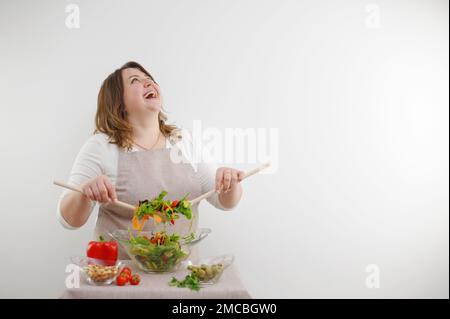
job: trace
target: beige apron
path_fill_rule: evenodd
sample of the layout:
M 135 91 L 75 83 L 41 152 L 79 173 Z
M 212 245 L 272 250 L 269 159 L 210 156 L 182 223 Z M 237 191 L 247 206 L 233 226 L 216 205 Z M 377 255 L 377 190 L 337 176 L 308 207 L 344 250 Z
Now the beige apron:
M 139 201 L 156 197 L 163 189 L 169 193 L 164 198 L 171 200 L 180 199 L 188 193 L 188 200 L 201 195 L 201 185 L 191 164 L 187 163 L 173 163 L 170 157 L 171 148 L 167 148 L 143 151 L 129 152 L 124 151 L 119 148 L 118 167 L 118 173 L 115 187 L 118 200 L 134 205 L 138 205 Z M 108 233 L 118 229 L 126 229 L 131 228 L 132 211 L 127 211 L 117 206 L 100 205 L 94 235 L 96 239 L 101 234 L 110 239 Z M 198 223 L 198 203 L 192 207 L 192 220 L 188 220 L 183 216 L 176 220 L 174 225 L 169 224 L 165 230 L 169 233 L 176 232 L 182 236 L 186 236 L 197 229 Z M 151 218 L 144 227 L 144 231 L 152 231 L 157 229 Z M 130 259 L 120 247 L 119 259 Z M 196 248 L 191 252 L 191 257 L 197 254 Z

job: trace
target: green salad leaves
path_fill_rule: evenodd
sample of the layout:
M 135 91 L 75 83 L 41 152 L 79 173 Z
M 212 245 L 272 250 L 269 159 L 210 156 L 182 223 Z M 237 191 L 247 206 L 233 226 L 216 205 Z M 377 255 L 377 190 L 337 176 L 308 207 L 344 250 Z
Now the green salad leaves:
M 180 214 L 190 220 L 192 217 L 192 210 L 191 203 L 186 199 L 189 193 L 184 196 L 181 200 L 176 200 L 172 201 L 168 200 L 163 200 L 167 193 L 168 192 L 163 190 L 158 196 L 149 201 L 150 200 L 139 201 L 139 204 L 134 214 L 132 221 L 133 228 L 140 231 L 144 227 L 146 220 L 152 217 L 156 223 L 168 223 L 175 224 L 175 220 L 178 219 Z
M 182 261 L 189 254 L 182 249 L 182 245 L 195 239 L 194 233 L 182 238 L 177 234 L 168 235 L 165 231 L 153 233 L 149 237 L 145 235 L 141 236 L 134 236 L 129 228 L 130 239 L 126 242 L 129 247 L 129 252 L 133 255 L 135 260 L 143 271 L 158 272 L 165 272 L 170 271 Z

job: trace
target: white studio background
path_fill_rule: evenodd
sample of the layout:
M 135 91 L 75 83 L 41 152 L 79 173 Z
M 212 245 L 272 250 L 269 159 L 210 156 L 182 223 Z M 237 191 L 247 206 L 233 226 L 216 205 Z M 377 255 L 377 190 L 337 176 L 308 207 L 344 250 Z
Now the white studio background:
M 83 254 L 92 233 L 95 216 L 79 231 L 62 229 L 55 217 L 57 200 L 61 190 L 52 184 L 53 179 L 66 179 L 79 149 L 92 132 L 98 90 L 105 77 L 128 60 L 136 60 L 149 70 L 160 84 L 171 122 L 190 128 L 194 120 L 201 120 L 204 127 L 229 128 L 279 128 L 278 171 L 274 174 L 262 174 L 245 181 L 243 200 L 232 213 L 220 212 L 205 202 L 201 206 L 201 226 L 213 228 L 213 234 L 201 245 L 204 255 L 234 253 L 244 282 L 253 297 L 264 298 L 449 298 L 448 97 L 448 1 L 361 1 L 241 0 L 87 1 L 22 1 L 0 2 L 1 189 L 1 270 L 3 274 L 0 298 L 57 298 L 63 289 L 69 255 Z M 80 8 L 80 28 L 67 28 L 65 8 L 72 3 Z M 380 275 L 379 288 L 370 288 L 365 284 L 371 270 L 374 264 Z

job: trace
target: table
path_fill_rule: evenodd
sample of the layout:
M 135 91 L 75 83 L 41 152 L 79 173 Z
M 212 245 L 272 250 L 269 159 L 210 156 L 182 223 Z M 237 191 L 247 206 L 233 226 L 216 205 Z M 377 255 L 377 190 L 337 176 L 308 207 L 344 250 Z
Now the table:
M 250 299 L 251 297 L 242 282 L 237 268 L 234 263 L 225 269 L 220 280 L 216 284 L 201 288 L 199 292 L 184 288 L 172 287 L 167 284 L 172 277 L 182 280 L 188 272 L 184 270 L 166 274 L 150 274 L 139 271 L 135 265 L 130 261 L 126 259 L 125 263 L 131 268 L 133 273 L 138 273 L 141 277 L 141 283 L 137 286 L 128 285 L 124 286 L 118 286 L 114 283 L 108 286 L 93 286 L 88 284 L 82 275 L 79 288 L 66 288 L 60 298 L 65 299 L 130 299 L 206 299 Z

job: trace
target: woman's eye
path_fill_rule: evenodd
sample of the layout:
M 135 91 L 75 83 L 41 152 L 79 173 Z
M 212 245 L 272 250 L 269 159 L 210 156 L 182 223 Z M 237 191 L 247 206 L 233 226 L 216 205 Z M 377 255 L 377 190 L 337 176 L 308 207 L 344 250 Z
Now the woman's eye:
M 133 78 L 131 82 L 132 85 L 135 81 L 139 81 L 138 80 L 137 78 Z

